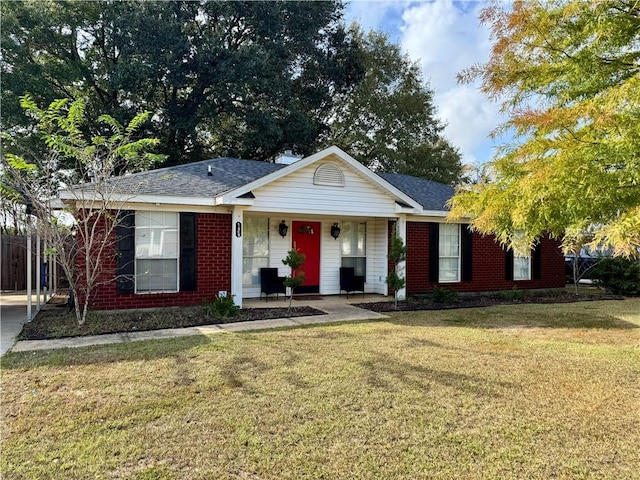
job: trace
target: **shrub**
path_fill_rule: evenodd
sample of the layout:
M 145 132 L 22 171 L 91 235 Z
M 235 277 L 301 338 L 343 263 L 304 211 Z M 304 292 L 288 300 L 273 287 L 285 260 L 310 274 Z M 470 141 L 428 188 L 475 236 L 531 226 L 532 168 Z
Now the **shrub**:
M 305 273 L 301 269 L 306 257 L 305 254 L 301 253 L 295 248 L 288 251 L 287 257 L 281 261 L 283 264 L 291 268 L 291 274 L 286 277 L 283 284 L 290 289 L 290 295 L 288 311 L 289 315 L 291 315 L 292 307 L 292 301 L 295 289 L 303 284 L 306 277 Z
M 446 287 L 435 287 L 431 293 L 431 298 L 434 303 L 447 304 L 451 304 L 455 303 L 458 299 L 458 293 L 450 288 Z
M 394 264 L 394 270 L 386 277 L 386 281 L 390 288 L 394 290 L 394 303 L 397 308 L 398 302 L 398 292 L 406 285 L 406 281 L 404 277 L 399 275 L 398 268 L 398 264 L 406 260 L 406 247 L 402 239 L 396 236 L 394 236 L 391 241 L 388 257 Z
M 596 284 L 615 294 L 632 296 L 631 295 L 640 295 L 640 261 L 616 257 L 614 258 L 603 258 L 594 270 L 593 276 L 596 280 Z
M 216 296 L 215 300 L 205 300 L 203 303 L 203 307 L 208 316 L 215 317 L 220 317 L 222 318 L 233 317 L 237 315 L 240 309 L 234 302 L 233 296 Z
M 524 291 L 516 289 L 518 287 L 514 285 L 511 290 L 505 290 L 499 292 L 499 296 L 502 300 L 509 301 L 518 301 L 523 299 L 525 294 Z

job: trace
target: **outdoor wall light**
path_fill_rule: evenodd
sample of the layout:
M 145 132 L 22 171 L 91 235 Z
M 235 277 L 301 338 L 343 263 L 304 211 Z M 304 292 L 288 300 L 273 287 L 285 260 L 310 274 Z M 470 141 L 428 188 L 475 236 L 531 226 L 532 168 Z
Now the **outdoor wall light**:
M 335 239 L 339 239 L 338 238 L 340 234 L 341 230 L 338 224 L 339 223 L 334 223 L 331 228 L 330 232 L 331 236 Z
M 283 238 L 286 237 L 288 230 L 289 227 L 286 225 L 284 220 L 282 220 L 279 225 L 278 228 L 278 232 Z

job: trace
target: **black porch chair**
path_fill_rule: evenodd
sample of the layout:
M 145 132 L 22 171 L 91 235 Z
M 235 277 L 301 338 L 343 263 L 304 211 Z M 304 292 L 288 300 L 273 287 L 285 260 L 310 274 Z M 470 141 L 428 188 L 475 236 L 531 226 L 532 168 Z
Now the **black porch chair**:
M 347 299 L 350 292 L 362 291 L 363 296 L 364 298 L 364 289 L 365 277 L 361 276 L 355 275 L 355 269 L 352 267 L 340 267 L 340 289 L 341 293 L 343 290 L 347 292 Z
M 286 288 L 284 284 L 285 277 L 278 277 L 278 268 L 260 268 L 260 275 L 261 293 L 260 297 L 261 299 L 264 292 L 266 301 L 268 302 L 268 296 L 275 293 L 277 298 L 280 293 L 284 294 L 286 299 Z

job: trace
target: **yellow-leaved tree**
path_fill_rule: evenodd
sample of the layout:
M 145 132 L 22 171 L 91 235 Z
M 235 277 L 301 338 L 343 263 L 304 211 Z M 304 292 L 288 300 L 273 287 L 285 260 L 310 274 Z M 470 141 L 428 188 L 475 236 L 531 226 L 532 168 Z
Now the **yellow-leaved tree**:
M 488 166 L 489 173 L 475 185 L 462 186 L 450 202 L 452 218 L 471 217 L 474 229 L 482 232 L 495 234 L 500 241 L 521 251 L 530 248 L 545 232 L 562 239 L 565 253 L 577 253 L 584 244 L 610 247 L 615 256 L 638 257 L 640 245 L 640 1 L 634 0 L 520 0 L 510 5 L 496 2 L 484 9 L 480 18 L 491 29 L 493 45 L 488 63 L 472 66 L 458 75 L 461 82 L 481 81 L 481 90 L 491 99 L 499 102 L 508 120 L 494 132 L 515 131 L 515 142 L 501 148 Z

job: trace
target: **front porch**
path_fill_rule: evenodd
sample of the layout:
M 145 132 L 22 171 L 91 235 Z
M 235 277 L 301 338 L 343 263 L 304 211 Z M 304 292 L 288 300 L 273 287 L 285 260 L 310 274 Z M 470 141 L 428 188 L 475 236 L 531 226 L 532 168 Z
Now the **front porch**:
M 356 275 L 365 276 L 365 292 L 380 298 L 387 294 L 388 253 L 389 221 L 399 222 L 397 217 L 362 217 L 315 215 L 294 216 L 288 215 L 273 215 L 244 211 L 233 219 L 242 225 L 242 237 L 235 236 L 232 242 L 237 245 L 233 250 L 232 291 L 236 299 L 242 298 L 242 305 L 253 305 L 253 300 L 261 297 L 260 268 L 278 269 L 278 277 L 288 276 L 291 270 L 281 263 L 291 249 L 297 249 L 307 257 L 301 270 L 305 272 L 305 282 L 295 293 L 317 294 L 329 299 L 341 294 L 340 267 L 353 267 Z M 349 300 L 356 297 L 349 294 Z

